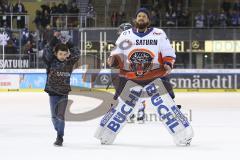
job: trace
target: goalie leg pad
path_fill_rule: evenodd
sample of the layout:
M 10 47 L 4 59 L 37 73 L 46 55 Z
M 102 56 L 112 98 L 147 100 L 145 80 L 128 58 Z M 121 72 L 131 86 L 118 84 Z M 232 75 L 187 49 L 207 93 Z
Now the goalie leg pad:
M 190 124 L 187 119 L 182 113 L 177 106 L 171 97 L 168 93 L 161 80 L 162 79 L 157 79 L 155 80 L 144 87 L 144 90 L 146 94 L 145 96 L 149 96 L 146 101 L 147 105 L 152 106 L 156 111 L 160 117 L 164 125 L 172 136 L 173 136 L 174 142 L 178 145 L 189 145 L 193 136 L 193 130 Z
M 95 137 L 100 140 L 102 144 L 112 144 L 114 141 L 118 133 L 119 133 L 126 123 L 128 118 L 134 113 L 135 107 L 138 102 L 140 97 L 142 93 L 142 87 L 141 87 L 137 84 L 131 81 L 128 81 L 125 86 L 121 94 L 118 98 L 118 103 L 114 109 L 114 107 L 110 109 L 102 119 L 98 128 L 95 134 Z

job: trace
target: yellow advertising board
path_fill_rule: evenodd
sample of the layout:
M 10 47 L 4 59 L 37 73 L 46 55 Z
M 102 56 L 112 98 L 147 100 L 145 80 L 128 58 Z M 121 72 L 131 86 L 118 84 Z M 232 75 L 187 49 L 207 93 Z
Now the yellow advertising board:
M 240 41 L 238 40 L 224 40 L 226 41 L 220 40 L 216 40 L 212 41 L 205 41 L 205 52 L 222 53 L 240 53 Z

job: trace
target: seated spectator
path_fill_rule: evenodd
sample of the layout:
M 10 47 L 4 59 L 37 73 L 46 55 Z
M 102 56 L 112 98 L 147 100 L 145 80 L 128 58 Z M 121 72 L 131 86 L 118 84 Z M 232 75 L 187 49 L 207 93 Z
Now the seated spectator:
M 166 12 L 165 16 L 166 20 L 166 25 L 169 26 L 175 26 L 176 24 L 176 13 L 173 9 L 172 6 L 169 6 L 169 10 L 170 11 Z
M 20 48 L 20 40 L 19 40 L 17 35 L 16 34 L 12 34 L 11 37 L 12 43 L 13 41 L 13 46 L 18 49 Z
M 22 2 L 20 1 L 22 0 L 17 0 L 19 1 L 15 4 L 14 8 L 14 12 L 17 13 L 26 13 L 25 7 L 24 6 Z
M 33 46 L 31 42 L 32 41 L 27 41 L 23 48 L 23 53 L 29 55 L 33 53 L 34 53 L 33 50 Z
M 64 26 L 64 24 L 62 23 L 64 23 L 62 18 L 61 17 L 57 17 L 56 20 L 55 25 L 57 26 L 52 26 L 58 28 L 63 28 Z
M 0 28 L 3 27 L 4 19 L 3 18 L 5 17 L 1 16 L 0 17 Z M 4 10 L 1 4 L 0 7 L 0 14 L 3 14 L 4 12 Z
M 33 22 L 34 22 L 37 30 L 41 30 L 41 24 L 42 16 L 41 11 L 37 10 L 36 9 L 36 14 L 35 18 Z
M 155 0 L 153 4 L 153 10 L 157 13 L 162 9 L 162 5 L 161 0 Z
M 5 6 L 4 4 L 5 12 L 8 13 L 13 13 L 14 11 L 14 6 L 12 2 L 10 1 L 5 1 Z
M 14 12 L 17 13 L 22 14 L 26 13 L 25 7 L 24 6 L 22 2 L 20 1 L 22 0 L 17 0 L 19 1 L 15 4 L 14 8 Z M 17 16 L 17 28 L 24 28 L 25 24 L 25 16 L 19 16 L 21 15 Z
M 209 27 L 213 27 L 215 23 L 215 15 L 211 12 L 213 11 L 209 10 L 206 16 L 206 26 Z
M 240 18 L 238 12 L 235 10 L 230 10 L 229 16 L 230 22 L 230 26 L 238 26 L 239 22 L 238 22 Z
M 87 27 L 95 26 L 94 25 L 94 24 L 96 13 L 94 9 L 94 8 L 91 3 L 88 4 L 87 17 Z
M 76 16 L 79 12 L 79 10 L 77 4 L 74 2 L 73 2 L 69 5 L 71 5 L 68 10 L 68 13 L 73 14 L 75 15 L 73 15 L 68 17 L 68 22 L 67 26 L 72 27 L 77 27 L 78 25 L 78 17 Z
M 178 19 L 179 18 L 182 16 L 183 8 L 181 3 L 177 3 L 176 7 L 177 5 L 176 9 L 176 13 Z
M 117 27 L 118 25 L 118 12 L 114 11 L 111 16 L 111 26 L 113 27 Z
M 52 2 L 51 8 L 50 9 L 50 13 L 53 14 L 59 13 L 58 8 L 55 2 Z
M 43 33 L 43 40 L 42 41 L 43 45 L 48 44 L 46 43 L 50 42 L 51 39 L 54 31 L 49 24 L 48 26 L 47 24 L 46 28 Z
M 0 14 L 3 14 L 4 12 L 4 8 L 2 4 L 0 6 Z
M 152 6 L 151 5 L 150 3 L 149 5 L 149 0 L 140 0 L 140 4 L 141 4 L 140 8 L 145 8 L 149 10 L 150 10 Z
M 50 24 L 51 18 L 51 17 L 47 10 L 45 10 L 44 14 L 42 16 L 41 21 L 41 25 L 44 30 L 47 26 L 48 25 Z
M 204 13 L 199 12 L 198 13 L 195 17 L 195 26 L 196 28 L 200 28 L 204 27 L 204 24 L 205 18 L 203 14 Z
M 64 0 L 61 1 L 63 2 L 59 3 L 58 8 L 58 12 L 64 14 L 62 13 L 67 13 L 68 12 L 67 9 L 67 5 L 66 5 Z
M 180 17 L 178 17 L 178 26 L 188 26 L 189 24 L 189 19 L 190 15 L 188 9 L 185 9 L 182 13 Z
M 118 26 L 123 23 L 126 23 L 126 17 L 124 12 L 123 11 L 119 11 L 118 16 Z
M 5 47 L 5 53 L 8 54 L 17 54 L 18 52 L 17 53 L 17 48 L 16 48 L 12 39 L 11 38 L 8 42 L 8 43 Z
M 0 5 L 0 9 L 1 7 L 3 11 L 2 13 L 10 13 L 10 8 L 8 0 L 6 3 L 6 1 Z
M 51 13 L 50 4 L 48 1 L 47 3 L 46 3 L 42 5 L 41 6 L 42 12 L 44 15 L 45 11 L 47 11 L 49 15 Z
M 240 0 L 235 0 L 235 2 L 233 4 L 233 10 L 240 11 Z
M 56 15 L 53 14 L 58 14 L 59 12 L 58 6 L 57 6 L 55 2 L 52 2 L 52 3 L 51 7 L 50 12 L 52 19 L 52 23 L 53 27 L 56 27 L 56 22 L 58 18 Z
M 28 27 L 27 29 L 26 27 L 22 29 L 21 34 L 22 38 L 21 36 L 21 42 L 22 44 L 20 45 L 24 45 L 28 42 L 26 41 L 30 41 L 32 39 L 31 36 L 30 31 L 29 33 Z
M 175 0 L 164 0 L 165 5 L 165 9 L 167 13 L 168 12 L 172 9 L 175 10 L 176 9 L 175 4 L 176 4 Z
M 218 25 L 221 27 L 226 27 L 227 25 L 227 16 L 224 11 L 223 8 L 220 14 L 218 14 L 218 19 L 217 17 L 218 23 Z
M 68 10 L 69 13 L 74 13 L 72 14 L 76 13 L 79 13 L 79 10 L 77 4 L 73 2 L 71 6 Z
M 87 14 L 90 15 L 95 16 L 95 11 L 93 6 L 90 2 L 88 5 L 87 12 Z
M 224 12 L 228 13 L 231 8 L 231 2 L 228 0 L 224 0 L 222 4 L 222 6 L 221 6 L 224 11 Z
M 153 9 L 151 12 L 151 26 L 154 27 L 159 27 L 160 22 L 159 21 L 160 18 L 159 17 L 155 11 Z
M 0 8 L 4 9 L 2 10 L 3 12 L 2 11 L 3 15 L 5 13 L 13 13 L 13 8 L 14 8 L 12 4 L 13 3 L 11 3 L 8 1 L 4 1 L 2 5 L 0 5 Z M 2 20 L 1 25 L 1 26 L 6 25 L 4 26 L 10 27 L 11 25 L 11 17 L 10 15 L 6 15 L 1 17 L 2 19 L 0 21 Z
M 30 67 L 35 67 L 36 52 L 35 54 L 34 49 L 34 47 L 32 42 L 31 41 L 27 41 L 27 42 L 23 47 L 23 55 L 24 53 L 27 57 L 28 56 L 30 64 Z

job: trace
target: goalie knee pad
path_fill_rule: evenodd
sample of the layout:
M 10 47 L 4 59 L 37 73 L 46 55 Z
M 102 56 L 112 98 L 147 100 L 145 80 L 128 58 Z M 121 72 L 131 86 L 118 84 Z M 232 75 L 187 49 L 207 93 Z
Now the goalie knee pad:
M 117 135 L 124 126 L 126 124 L 127 120 L 133 113 L 135 109 L 135 107 L 138 102 L 142 92 L 142 87 L 135 87 L 139 85 L 131 81 L 128 81 L 121 94 L 118 98 L 118 103 L 116 107 L 115 108 L 111 108 L 107 114 L 103 117 L 97 130 L 95 134 L 95 137 L 100 140 L 102 144 L 112 144 L 115 139 Z
M 149 96 L 146 101 L 148 106 L 152 106 L 157 112 L 164 125 L 172 136 L 173 136 L 174 142 L 178 145 L 189 145 L 193 136 L 193 131 L 191 126 L 187 119 L 182 113 L 177 106 L 166 90 L 161 80 L 157 79 L 152 82 L 143 88 L 146 92 L 147 96 Z

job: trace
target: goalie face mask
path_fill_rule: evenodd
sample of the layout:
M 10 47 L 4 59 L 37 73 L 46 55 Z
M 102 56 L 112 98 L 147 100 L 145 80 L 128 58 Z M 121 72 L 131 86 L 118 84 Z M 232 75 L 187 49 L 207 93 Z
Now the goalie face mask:
M 144 74 L 150 70 L 152 66 L 153 57 L 150 53 L 143 51 L 136 51 L 134 52 L 129 54 L 129 59 L 128 57 L 130 64 L 130 70 L 134 72 L 137 77 L 141 77 L 145 75 Z

